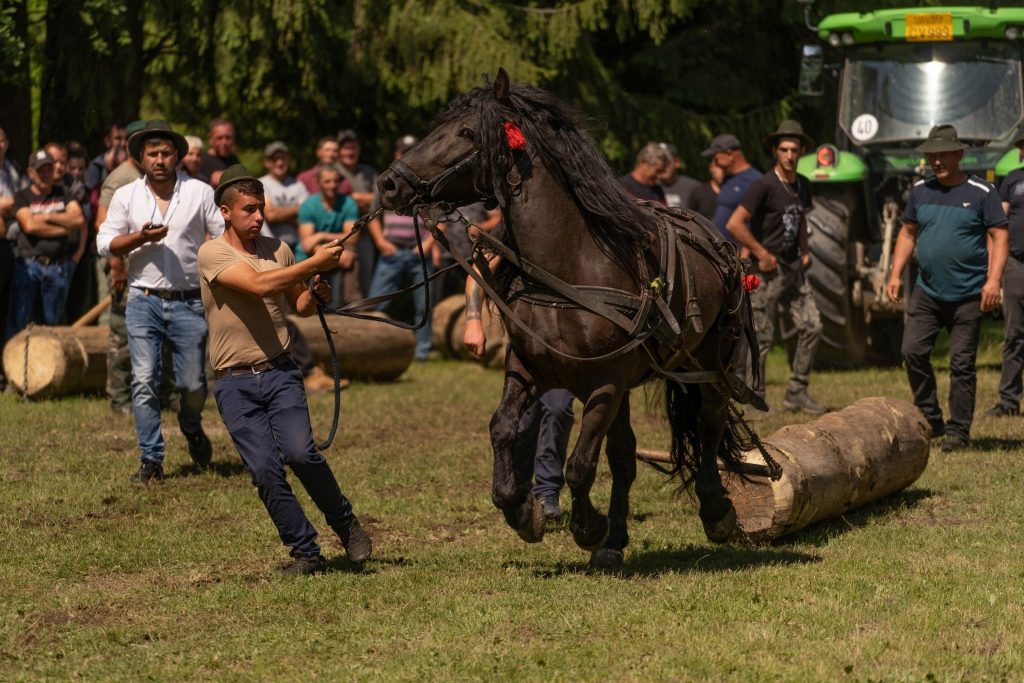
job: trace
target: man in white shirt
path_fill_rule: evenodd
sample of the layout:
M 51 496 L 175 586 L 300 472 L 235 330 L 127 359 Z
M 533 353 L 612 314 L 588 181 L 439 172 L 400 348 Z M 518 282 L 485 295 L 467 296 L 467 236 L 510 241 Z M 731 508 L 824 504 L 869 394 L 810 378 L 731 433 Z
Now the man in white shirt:
M 97 237 L 97 249 L 102 256 L 131 256 L 128 265 L 126 320 L 133 374 L 132 399 L 142 466 L 130 479 L 137 484 L 163 477 L 164 441 L 161 431 L 159 392 L 161 349 L 165 339 L 171 344 L 176 388 L 181 396 L 178 424 L 188 441 L 190 457 L 201 467 L 209 464 L 213 449 L 201 426 L 201 413 L 207 394 L 205 371 L 207 328 L 200 296 L 197 253 L 207 234 L 217 237 L 223 232 L 223 219 L 215 203 L 213 189 L 201 181 L 175 173 L 179 160 L 188 150 L 187 142 L 163 120 L 152 120 L 129 142 L 129 152 L 141 165 L 144 176 L 116 191 Z

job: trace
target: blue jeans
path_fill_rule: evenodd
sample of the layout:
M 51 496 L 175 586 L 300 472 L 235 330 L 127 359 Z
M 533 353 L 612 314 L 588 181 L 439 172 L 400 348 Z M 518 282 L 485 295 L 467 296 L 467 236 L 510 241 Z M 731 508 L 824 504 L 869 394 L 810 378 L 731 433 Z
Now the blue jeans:
M 561 489 L 564 485 L 564 466 L 568 442 L 573 425 L 574 415 L 572 407 L 573 395 L 565 389 L 553 389 L 546 392 L 522 415 L 513 447 L 517 462 L 532 464 L 535 483 L 531 492 L 537 498 L 557 505 Z M 524 479 L 528 479 L 531 473 L 523 472 Z
M 26 327 L 32 319 L 35 312 L 37 296 L 40 301 L 42 322 L 47 325 L 56 325 L 61 324 L 69 291 L 70 281 L 75 269 L 75 262 L 69 258 L 59 262 L 43 265 L 34 260 L 18 258 L 15 264 L 10 293 L 10 307 L 7 324 L 6 337 L 9 338 Z
M 373 297 L 400 289 L 405 281 L 416 283 L 422 281 L 422 269 L 418 251 L 414 249 L 398 249 L 392 256 L 380 256 L 377 261 L 368 297 Z M 428 316 L 424 326 L 415 331 L 416 340 L 415 357 L 420 360 L 426 359 L 432 347 L 432 322 Z M 416 323 L 422 318 L 426 309 L 427 287 L 421 287 L 412 293 L 415 307 Z M 428 259 L 427 266 L 428 277 L 435 271 Z M 377 310 L 384 310 L 392 302 L 385 302 L 377 306 Z
M 201 299 L 173 301 L 145 294 L 137 288 L 130 288 L 127 298 L 125 319 L 132 367 L 132 401 L 141 461 L 163 462 L 165 445 L 161 430 L 160 399 L 160 384 L 162 368 L 162 347 L 166 338 L 171 346 L 175 386 L 180 395 L 179 427 L 186 437 L 201 433 L 201 412 L 207 396 L 205 365 L 207 330 Z
M 294 556 L 319 554 L 320 549 L 316 541 L 317 533 L 309 521 L 286 479 L 284 465 L 288 465 L 300 481 L 331 527 L 338 533 L 353 516 L 351 504 L 341 491 L 329 466 L 314 444 L 301 372 L 292 362 L 286 361 L 282 366 L 257 374 L 241 374 L 216 380 L 214 395 L 224 422 L 283 543 L 291 548 Z

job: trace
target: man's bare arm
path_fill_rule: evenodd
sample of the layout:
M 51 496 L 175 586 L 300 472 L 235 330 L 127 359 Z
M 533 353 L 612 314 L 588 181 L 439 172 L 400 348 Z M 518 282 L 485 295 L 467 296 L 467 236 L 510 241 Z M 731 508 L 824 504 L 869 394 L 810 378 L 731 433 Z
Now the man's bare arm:
M 39 214 L 33 215 L 29 207 L 23 207 L 16 212 L 16 218 L 23 232 L 28 235 L 43 238 L 56 238 L 65 237 L 68 233 L 68 229 L 62 226 L 55 224 L 49 222 L 44 214 Z
M 895 303 L 899 303 L 903 300 L 900 296 L 901 276 L 914 251 L 918 229 L 918 225 L 914 223 L 905 223 L 901 228 L 893 253 L 893 266 L 886 287 L 886 292 L 889 299 Z

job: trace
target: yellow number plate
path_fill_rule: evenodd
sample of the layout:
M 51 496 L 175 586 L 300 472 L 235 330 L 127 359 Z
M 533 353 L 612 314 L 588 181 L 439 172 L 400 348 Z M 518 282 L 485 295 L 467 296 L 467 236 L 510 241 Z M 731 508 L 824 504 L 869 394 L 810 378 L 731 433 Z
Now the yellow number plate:
M 934 41 L 953 41 L 953 25 L 951 13 L 928 13 L 926 14 L 905 14 L 905 37 L 907 41 L 915 42 Z

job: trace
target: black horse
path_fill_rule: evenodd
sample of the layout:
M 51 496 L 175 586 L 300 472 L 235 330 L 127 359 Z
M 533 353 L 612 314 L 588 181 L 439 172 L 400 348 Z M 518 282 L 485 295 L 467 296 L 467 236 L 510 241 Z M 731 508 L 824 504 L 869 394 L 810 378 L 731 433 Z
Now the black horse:
M 628 494 L 636 473 L 636 440 L 630 424 L 629 389 L 666 375 L 666 401 L 677 473 L 695 486 L 708 539 L 721 543 L 742 534 L 719 474 L 718 460 L 738 468 L 743 426 L 729 398 L 749 400 L 729 379 L 740 335 L 750 336 L 750 308 L 741 284 L 742 268 L 733 248 L 720 240 L 715 229 L 701 218 L 635 201 L 627 195 L 581 125 L 577 115 L 544 90 L 511 83 L 502 69 L 492 86 L 477 88 L 456 98 L 430 133 L 378 178 L 382 206 L 407 214 L 428 205 L 457 206 L 484 199 L 501 205 L 505 227 L 502 271 L 489 283 L 508 307 L 503 308 L 509 340 L 503 397 L 490 425 L 494 457 L 492 500 L 526 542 L 541 541 L 544 531 L 543 511 L 520 472 L 532 470 L 529 463 L 515 463 L 512 447 L 522 413 L 548 388 L 567 388 L 584 406 L 580 436 L 565 470 L 572 501 L 570 528 L 577 545 L 592 552 L 591 564 L 602 567 L 620 566 L 627 543 Z M 596 511 L 589 497 L 604 439 L 613 482 L 608 517 Z

